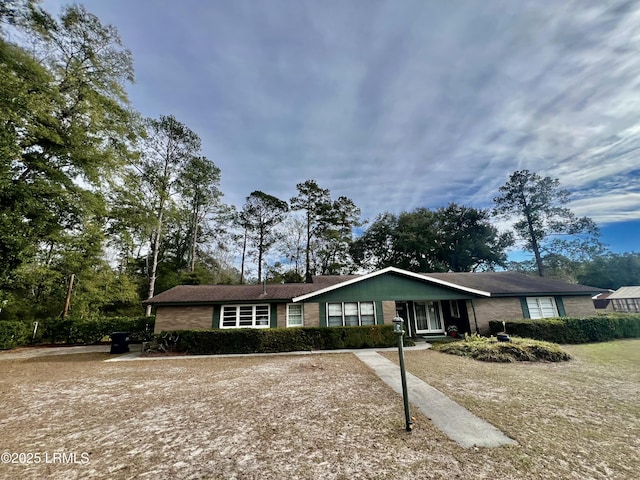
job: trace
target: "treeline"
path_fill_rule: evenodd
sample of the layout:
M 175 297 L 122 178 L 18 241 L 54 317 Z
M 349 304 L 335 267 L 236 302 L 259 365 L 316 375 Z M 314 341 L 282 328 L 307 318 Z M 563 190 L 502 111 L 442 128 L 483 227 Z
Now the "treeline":
M 0 319 L 79 318 L 142 314 L 141 300 L 178 284 L 310 281 L 312 275 L 349 273 L 392 265 L 415 271 L 469 271 L 507 267 L 581 280 L 577 273 L 593 275 L 584 284 L 615 287 L 617 280 L 596 273 L 621 259 L 606 252 L 597 240 L 597 227 L 588 219 L 577 219 L 553 202 L 565 202 L 568 195 L 553 180 L 525 171 L 514 173 L 496 199 L 494 211 L 454 204 L 435 210 L 423 208 L 398 214 L 382 213 L 369 224 L 361 219 L 361 211 L 350 197 L 336 196 L 313 180 L 299 182 L 295 198 L 281 199 L 261 190 L 249 193 L 243 206 L 225 205 L 220 187 L 221 170 L 203 154 L 199 135 L 170 114 L 144 119 L 129 102 L 126 88 L 134 79 L 133 58 L 112 26 L 105 25 L 80 5 L 67 6 L 57 18 L 41 8 L 36 0 L 14 0 L 0 5 Z M 534 264 L 507 264 L 506 250 L 520 240 L 534 255 Z M 513 232 L 499 232 L 491 221 L 497 214 L 518 217 Z M 526 210 L 517 200 L 529 195 L 538 200 L 536 211 Z M 624 270 L 639 282 L 638 271 L 628 267 Z M 622 260 L 638 264 L 637 253 Z M 547 235 L 566 235 L 548 243 Z
M 114 27 L 106 25 L 80 5 L 67 6 L 57 18 L 41 8 L 36 0 L 17 0 L 0 4 L 0 318 L 88 317 L 99 315 L 139 315 L 140 301 L 177 284 L 256 282 L 268 276 L 270 281 L 303 281 L 315 273 L 346 273 L 356 267 L 347 260 L 353 229 L 360 224 L 360 212 L 350 198 L 333 196 L 311 179 L 298 185 L 298 195 L 288 202 L 261 191 L 250 192 L 243 206 L 225 205 L 220 187 L 221 170 L 203 154 L 200 136 L 172 115 L 144 119 L 129 102 L 126 88 L 134 79 L 133 59 Z M 283 260 L 264 269 L 266 255 L 272 253 Z

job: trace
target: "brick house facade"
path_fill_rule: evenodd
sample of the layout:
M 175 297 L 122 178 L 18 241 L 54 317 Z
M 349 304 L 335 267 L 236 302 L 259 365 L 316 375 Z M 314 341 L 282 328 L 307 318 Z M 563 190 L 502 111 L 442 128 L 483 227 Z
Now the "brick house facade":
M 454 327 L 459 333 L 469 332 L 488 333 L 490 320 L 505 320 L 570 316 L 589 316 L 596 313 L 591 297 L 603 290 L 552 279 L 529 276 L 513 272 L 452 273 L 415 273 L 391 267 L 365 275 L 314 277 L 313 282 L 305 284 L 251 285 L 214 285 L 178 286 L 159 294 L 143 303 L 156 307 L 156 332 L 185 329 L 318 327 L 390 324 L 395 316 L 399 315 L 406 321 L 408 333 L 412 336 L 442 336 Z

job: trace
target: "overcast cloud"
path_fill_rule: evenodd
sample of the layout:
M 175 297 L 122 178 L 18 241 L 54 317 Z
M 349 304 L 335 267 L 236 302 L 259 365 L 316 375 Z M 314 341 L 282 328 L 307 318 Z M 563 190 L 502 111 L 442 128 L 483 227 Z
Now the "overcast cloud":
M 640 165 L 636 156 L 640 143 L 640 3 L 631 1 L 428 1 L 424 0 L 290 1 L 265 0 L 225 1 L 88 0 L 82 3 L 105 23 L 114 24 L 135 58 L 137 84 L 129 89 L 133 106 L 147 116 L 172 114 L 202 136 L 204 153 L 222 169 L 222 188 L 227 202 L 240 206 L 251 191 L 261 190 L 287 200 L 296 194 L 295 184 L 311 178 L 334 194 L 350 196 L 369 219 L 384 211 L 398 212 L 423 206 L 433 208 L 453 202 L 486 208 L 513 170 L 526 169 L 557 178 L 573 192 L 574 212 L 591 217 L 600 224 L 640 220 Z M 57 12 L 60 1 L 44 1 L 45 8 Z

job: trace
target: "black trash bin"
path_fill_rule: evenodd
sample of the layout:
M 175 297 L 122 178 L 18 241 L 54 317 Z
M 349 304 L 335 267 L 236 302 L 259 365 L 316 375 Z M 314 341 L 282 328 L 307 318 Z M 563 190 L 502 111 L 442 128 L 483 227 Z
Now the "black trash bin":
M 118 354 L 125 353 L 129 352 L 128 339 L 128 332 L 114 332 L 110 334 L 111 340 L 111 345 L 110 354 Z
M 510 338 L 508 334 L 504 333 L 499 333 L 498 332 L 497 337 L 498 342 L 510 342 Z

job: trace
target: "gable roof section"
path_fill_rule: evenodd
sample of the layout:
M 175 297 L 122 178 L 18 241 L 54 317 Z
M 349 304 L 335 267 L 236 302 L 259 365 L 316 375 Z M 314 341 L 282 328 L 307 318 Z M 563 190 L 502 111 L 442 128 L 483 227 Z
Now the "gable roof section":
M 420 274 L 404 270 L 394 267 L 387 267 L 381 270 L 367 274 L 353 277 L 346 281 L 328 286 L 299 296 L 292 299 L 293 302 L 298 302 L 350 285 L 364 281 L 377 276 L 389 273 L 397 274 L 423 281 L 481 296 L 490 296 L 489 292 L 482 290 L 459 285 L 448 280 L 433 278 L 424 274 Z
M 640 286 L 624 286 L 626 287 L 621 287 L 609 296 L 608 299 L 629 299 L 640 298 Z
M 352 278 L 347 281 L 328 286 L 293 298 L 293 302 L 302 301 L 324 293 L 386 273 L 393 273 L 475 295 L 484 297 L 558 295 L 592 295 L 605 291 L 599 288 L 569 283 L 564 281 L 543 277 L 531 276 L 516 272 L 477 272 L 415 273 L 392 267 L 388 267 L 376 272 Z

